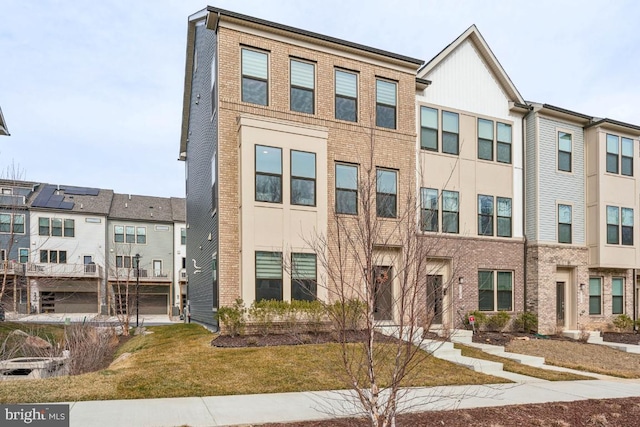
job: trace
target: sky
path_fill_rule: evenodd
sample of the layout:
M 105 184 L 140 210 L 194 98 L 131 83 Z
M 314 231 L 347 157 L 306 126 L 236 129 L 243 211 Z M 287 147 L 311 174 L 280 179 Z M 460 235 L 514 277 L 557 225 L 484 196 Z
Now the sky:
M 287 0 L 160 0 L 152 1 L 112 0 L 89 1 L 19 0 L 0 0 L 0 103 L 11 137 L 0 136 L 0 176 L 15 175 L 7 170 L 20 170 L 19 177 L 31 181 L 104 188 L 127 194 L 184 197 L 184 163 L 178 161 L 188 16 L 210 5 L 428 61 L 473 24 L 475 24 L 525 100 L 546 103 L 594 116 L 640 125 L 640 85 L 638 75 L 640 68 L 640 1 L 581 1 L 415 0 L 325 0 L 321 1 Z

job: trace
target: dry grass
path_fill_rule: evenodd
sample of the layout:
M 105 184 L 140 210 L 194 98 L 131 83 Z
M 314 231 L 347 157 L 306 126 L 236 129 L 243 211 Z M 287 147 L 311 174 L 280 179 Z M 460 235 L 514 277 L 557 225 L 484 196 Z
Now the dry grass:
M 512 360 L 487 353 L 475 348 L 456 343 L 454 347 L 460 349 L 463 356 L 503 363 L 503 369 L 506 371 L 550 381 L 563 381 L 586 380 L 590 380 L 595 378 L 576 374 L 568 372 L 561 372 L 544 369 L 522 364 Z
M 507 346 L 507 351 L 545 357 L 547 364 L 624 378 L 640 378 L 640 354 L 632 354 L 613 349 L 602 345 L 577 343 L 569 341 L 549 340 L 531 340 L 529 341 L 512 341 Z
M 211 348 L 212 335 L 199 325 L 177 325 L 149 328 L 154 334 L 134 337 L 118 349 L 118 354 L 133 353 L 127 360 L 112 365 L 106 370 L 78 376 L 15 382 L 4 382 L 0 388 L 0 403 L 73 401 L 81 400 L 151 398 L 307 391 L 345 388 L 345 382 L 340 379 L 339 344 L 329 344 L 230 349 Z M 506 380 L 467 370 L 441 360 L 429 357 L 418 362 L 405 386 L 421 386 L 498 383 Z

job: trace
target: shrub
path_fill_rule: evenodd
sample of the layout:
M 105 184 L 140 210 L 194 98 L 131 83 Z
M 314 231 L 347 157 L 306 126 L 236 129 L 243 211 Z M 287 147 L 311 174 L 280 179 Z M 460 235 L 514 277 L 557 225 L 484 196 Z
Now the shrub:
M 508 312 L 504 311 L 498 311 L 497 313 L 492 315 L 488 317 L 487 325 L 490 329 L 494 330 L 501 331 L 505 328 L 510 321 L 511 317 Z
M 475 319 L 475 326 L 478 330 L 482 329 L 486 326 L 488 319 L 487 314 L 481 311 L 476 310 L 471 312 L 467 313 L 465 320 L 465 325 L 470 325 L 469 318 L 472 315 Z
M 365 303 L 357 299 L 350 299 L 343 301 L 338 301 L 331 305 L 328 309 L 330 316 L 334 323 L 334 328 L 339 331 L 342 330 L 361 330 L 361 324 L 365 317 L 366 309 Z
M 295 314 L 295 319 L 298 323 L 301 320 L 306 321 L 308 330 L 312 333 L 317 334 L 322 330 L 322 325 L 326 318 L 327 309 L 323 303 L 317 300 L 311 301 L 292 300 L 291 305 L 290 316 Z
M 624 314 L 619 314 L 621 315 L 616 316 L 613 321 L 614 326 L 620 331 L 629 331 L 633 328 L 634 322 L 628 315 Z
M 235 301 L 232 307 L 220 307 L 217 313 L 218 319 L 224 326 L 227 334 L 231 336 L 242 335 L 246 324 L 245 318 L 246 308 L 242 299 L 238 298 Z
M 517 330 L 522 331 L 526 333 L 536 332 L 538 325 L 538 319 L 536 314 L 532 312 L 520 312 L 516 317 L 514 321 Z
M 284 315 L 288 310 L 289 306 L 288 302 L 273 300 L 262 300 L 253 302 L 249 310 L 249 315 L 251 322 L 255 324 L 257 332 L 265 336 L 272 332 L 273 324 L 276 317 Z

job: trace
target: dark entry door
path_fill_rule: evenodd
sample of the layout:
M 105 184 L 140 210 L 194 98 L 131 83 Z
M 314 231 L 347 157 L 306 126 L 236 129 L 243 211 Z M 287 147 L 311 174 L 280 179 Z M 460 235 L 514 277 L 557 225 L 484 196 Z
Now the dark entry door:
M 392 268 L 380 266 L 374 268 L 374 320 L 393 320 L 392 307 L 393 294 L 392 289 Z
M 427 305 L 429 312 L 433 317 L 431 321 L 434 324 L 442 324 L 443 304 L 443 275 L 427 275 Z
M 556 314 L 557 326 L 565 326 L 565 282 L 556 282 Z

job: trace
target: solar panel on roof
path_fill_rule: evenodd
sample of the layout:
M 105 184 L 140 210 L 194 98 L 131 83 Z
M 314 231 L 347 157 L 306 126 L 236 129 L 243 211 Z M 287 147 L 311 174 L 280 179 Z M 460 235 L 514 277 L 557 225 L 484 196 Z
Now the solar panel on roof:
M 55 194 L 56 187 L 52 185 L 46 185 L 32 203 L 32 207 L 38 207 L 56 209 L 62 209 L 69 210 L 73 209 L 74 203 L 72 202 L 64 202 L 64 196 Z
M 60 186 L 60 189 L 64 191 L 67 195 L 78 195 L 97 196 L 99 193 L 99 189 L 95 188 L 84 187 L 68 186 Z

